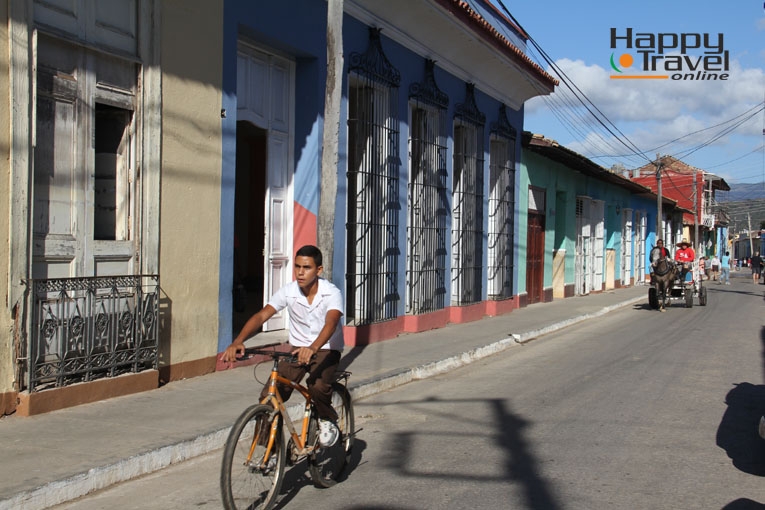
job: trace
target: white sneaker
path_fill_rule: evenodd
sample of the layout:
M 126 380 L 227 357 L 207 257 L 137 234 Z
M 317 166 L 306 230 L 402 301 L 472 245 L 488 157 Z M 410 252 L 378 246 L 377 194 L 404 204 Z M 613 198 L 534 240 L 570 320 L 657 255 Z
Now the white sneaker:
M 268 460 L 265 466 L 264 471 L 265 473 L 269 473 L 271 472 L 276 468 L 277 458 L 276 454 L 272 454 Z
M 332 447 L 337 441 L 340 435 L 336 424 L 328 420 L 320 419 L 318 420 L 319 426 L 319 442 L 322 447 Z

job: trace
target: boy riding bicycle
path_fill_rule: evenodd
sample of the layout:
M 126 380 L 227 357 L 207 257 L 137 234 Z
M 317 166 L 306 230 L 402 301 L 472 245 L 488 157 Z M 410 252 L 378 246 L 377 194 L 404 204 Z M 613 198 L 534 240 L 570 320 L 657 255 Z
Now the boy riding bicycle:
M 294 267 L 296 280 L 284 286 L 275 293 L 264 307 L 249 319 L 232 343 L 221 355 L 221 362 L 233 362 L 245 354 L 244 342 L 258 332 L 264 323 L 280 310 L 287 308 L 289 319 L 289 343 L 293 347 L 292 354 L 297 357 L 297 362 L 282 361 L 279 365 L 279 375 L 298 383 L 308 373 L 306 382 L 319 417 L 319 441 L 324 446 L 331 446 L 338 440 L 339 432 L 336 425 L 337 415 L 331 404 L 332 384 L 344 344 L 342 329 L 343 303 L 340 290 L 330 282 L 320 277 L 323 270 L 322 252 L 316 246 L 306 245 L 297 250 Z M 279 384 L 279 391 L 285 401 L 289 398 L 293 388 Z M 268 395 L 268 386 L 261 391 L 261 400 Z

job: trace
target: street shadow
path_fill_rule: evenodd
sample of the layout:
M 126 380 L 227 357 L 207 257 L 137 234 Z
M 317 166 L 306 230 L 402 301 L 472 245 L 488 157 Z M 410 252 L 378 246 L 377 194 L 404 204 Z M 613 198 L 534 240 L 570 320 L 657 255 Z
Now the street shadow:
M 368 345 L 356 345 L 348 351 L 343 353 L 343 355 L 338 366 L 338 370 L 348 370 L 353 361 L 360 357 L 363 352 Z
M 765 440 L 759 437 L 758 428 L 760 417 L 765 415 L 765 386 L 743 382 L 735 385 L 733 389 L 726 395 L 725 402 L 727 407 L 717 431 L 716 444 L 725 450 L 735 467 L 743 472 L 758 476 L 765 476 Z
M 638 303 L 633 305 L 633 310 L 638 311 L 647 311 L 653 313 L 662 314 L 661 310 L 652 308 L 648 302 L 643 303 Z M 665 306 L 665 310 L 669 310 L 675 308 L 686 308 L 684 302 L 676 299 L 672 300 L 669 300 Z M 694 298 L 694 306 L 697 306 L 698 302 L 698 298 Z
M 530 422 L 510 412 L 505 406 L 505 401 L 494 399 L 489 402 L 495 414 L 495 423 L 504 424 L 498 432 L 499 445 L 506 451 L 506 471 L 510 478 L 522 484 L 524 494 L 527 504 L 527 508 L 553 510 L 562 507 L 555 499 L 547 483 L 539 469 L 535 458 L 528 443 L 524 437 L 523 430 L 529 426 Z
M 755 288 L 753 284 L 751 290 L 747 290 L 746 288 L 727 286 L 706 286 L 709 292 L 714 293 L 721 292 L 719 293 L 732 294 L 748 295 L 757 296 L 763 296 L 765 299 L 765 290 L 759 287 Z
M 721 510 L 765 510 L 765 505 L 761 504 L 749 499 L 745 498 L 740 498 L 724 506 Z
M 286 466 L 284 477 L 279 498 L 273 508 L 274 510 L 285 508 L 296 496 L 299 492 L 307 487 L 310 489 L 315 488 L 309 472 L 307 458 L 293 466 Z M 366 450 L 367 444 L 356 437 L 353 444 L 348 462 L 343 470 L 337 479 L 338 484 L 348 479 L 349 475 L 361 464 L 363 456 L 362 452 Z
M 393 439 L 389 441 L 390 447 L 382 462 L 399 476 L 407 480 L 418 479 L 429 482 L 462 484 L 466 483 L 475 484 L 485 483 L 492 484 L 511 482 L 518 485 L 525 501 L 523 508 L 534 510 L 555 510 L 562 509 L 564 505 L 555 498 L 553 489 L 544 476 L 534 455 L 532 446 L 524 436 L 524 432 L 532 423 L 508 410 L 506 400 L 490 399 L 485 401 L 493 415 L 491 423 L 495 424 L 494 433 L 483 439 L 490 445 L 504 452 L 504 463 L 498 467 L 496 474 L 486 475 L 467 472 L 458 475 L 436 469 L 425 469 L 421 461 L 412 457 L 417 438 L 428 432 L 419 430 L 394 433 Z M 402 406 L 433 403 L 445 403 L 441 399 L 432 398 L 424 401 L 398 401 L 394 406 Z M 441 412 L 435 412 L 429 407 L 425 412 L 432 416 L 440 416 L 454 421 L 456 414 Z M 451 440 L 449 432 L 441 430 L 445 442 Z M 449 400 L 449 404 L 458 405 L 461 401 Z M 476 438 L 475 433 L 465 432 Z M 470 426 L 466 422 L 461 427 Z M 474 399 L 466 403 L 475 403 Z
M 172 358 L 172 315 L 173 301 L 161 287 L 158 289 L 159 295 L 158 306 L 159 314 L 157 327 L 159 328 L 159 334 L 157 352 L 157 362 L 159 375 L 158 380 L 158 387 L 165 386 L 171 379 L 171 366 L 170 361 Z

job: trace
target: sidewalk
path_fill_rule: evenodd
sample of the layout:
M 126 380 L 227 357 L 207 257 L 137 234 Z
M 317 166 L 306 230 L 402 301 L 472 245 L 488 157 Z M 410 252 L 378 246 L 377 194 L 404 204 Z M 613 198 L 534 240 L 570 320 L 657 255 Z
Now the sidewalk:
M 74 499 L 88 493 L 221 448 L 233 421 L 256 397 L 262 385 L 253 378 L 253 367 L 243 367 L 167 384 L 159 389 L 30 417 L 9 416 L 0 420 L 0 509 L 42 509 Z M 411 381 L 432 376 L 521 344 L 539 336 L 629 305 L 647 304 L 648 286 L 638 286 L 532 305 L 502 316 L 415 334 L 403 334 L 397 338 L 362 347 L 346 348 L 340 365 L 351 371 L 350 388 L 356 400 Z

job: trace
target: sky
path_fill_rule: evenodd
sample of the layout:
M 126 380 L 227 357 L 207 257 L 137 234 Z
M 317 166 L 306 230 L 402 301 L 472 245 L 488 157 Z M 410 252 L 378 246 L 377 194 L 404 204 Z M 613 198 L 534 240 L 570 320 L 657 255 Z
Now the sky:
M 765 111 L 765 6 L 762 0 L 656 0 L 626 1 L 600 0 L 531 2 L 527 0 L 490 0 L 502 11 L 500 1 L 561 72 L 577 95 L 562 82 L 553 95 L 530 99 L 525 106 L 524 130 L 544 135 L 608 168 L 618 163 L 629 169 L 645 165 L 658 154 L 674 156 L 691 165 L 724 178 L 729 184 L 765 182 Z M 712 72 L 729 75 L 727 80 L 674 80 L 671 76 L 691 74 L 690 65 L 705 66 Z M 555 77 L 560 76 L 529 42 L 527 54 Z M 643 68 L 646 56 L 658 63 L 656 70 Z M 631 48 L 627 48 L 627 28 L 632 28 Z M 577 94 L 589 101 L 588 110 L 580 104 Z M 611 28 L 616 29 L 617 41 L 612 49 Z M 644 79 L 648 75 L 666 75 L 669 79 Z M 687 48 L 671 48 L 676 40 L 678 47 L 684 39 Z M 641 78 L 614 79 L 619 74 Z M 725 50 L 727 54 L 727 71 L 723 69 Z M 659 41 L 666 46 L 659 52 Z

